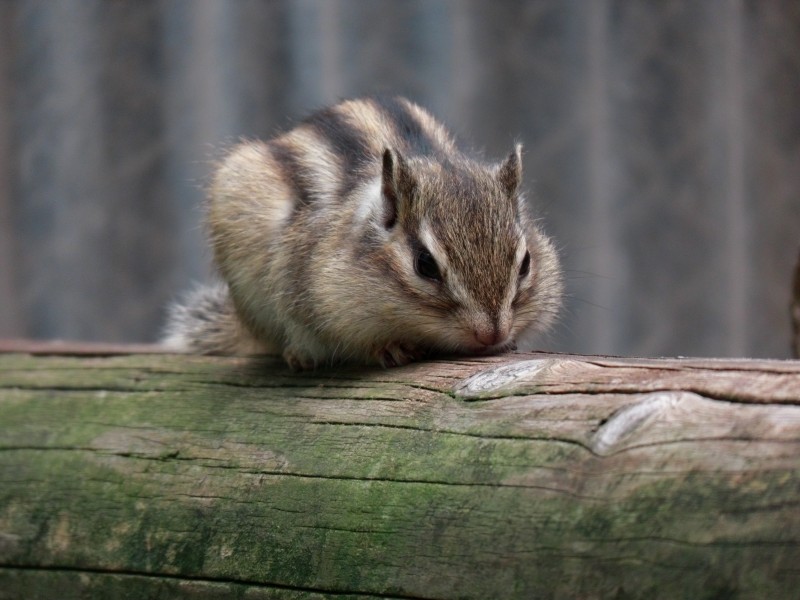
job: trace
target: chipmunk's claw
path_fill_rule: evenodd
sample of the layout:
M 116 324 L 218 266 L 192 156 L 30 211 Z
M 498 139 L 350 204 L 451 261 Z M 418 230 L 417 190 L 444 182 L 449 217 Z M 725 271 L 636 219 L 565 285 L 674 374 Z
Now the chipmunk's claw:
M 385 368 L 403 366 L 420 359 L 424 353 L 410 345 L 399 343 L 389 343 L 377 352 L 377 360 L 379 364 Z

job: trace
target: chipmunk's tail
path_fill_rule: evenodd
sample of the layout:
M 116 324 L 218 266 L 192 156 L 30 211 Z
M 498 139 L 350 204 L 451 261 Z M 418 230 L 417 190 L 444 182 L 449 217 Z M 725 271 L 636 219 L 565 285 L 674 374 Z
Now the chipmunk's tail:
M 226 284 L 217 283 L 197 287 L 189 292 L 178 302 L 172 304 L 169 309 L 167 323 L 161 342 L 166 348 L 178 352 L 221 355 L 238 355 L 259 354 L 268 352 L 266 346 L 253 337 L 241 322 L 237 315 Z

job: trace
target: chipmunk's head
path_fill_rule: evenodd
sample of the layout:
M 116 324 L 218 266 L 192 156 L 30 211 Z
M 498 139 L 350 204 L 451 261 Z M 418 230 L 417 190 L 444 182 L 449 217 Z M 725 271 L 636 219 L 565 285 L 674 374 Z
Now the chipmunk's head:
M 484 353 L 511 347 L 521 333 L 550 323 L 559 305 L 561 288 L 557 257 L 550 241 L 530 220 L 520 190 L 522 172 L 521 146 L 517 145 L 506 161 L 491 167 L 462 157 L 441 161 L 416 157 L 406 159 L 396 150 L 386 150 L 383 157 L 382 190 L 385 206 L 384 226 L 391 234 L 400 287 L 418 309 L 413 317 L 415 324 L 435 345 L 446 351 Z

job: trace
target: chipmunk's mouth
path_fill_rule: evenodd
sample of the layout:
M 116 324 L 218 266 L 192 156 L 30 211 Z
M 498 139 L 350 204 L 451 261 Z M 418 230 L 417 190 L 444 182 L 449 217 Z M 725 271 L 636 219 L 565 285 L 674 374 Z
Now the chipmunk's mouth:
M 472 330 L 472 338 L 469 343 L 475 352 L 482 352 L 493 353 L 503 351 L 510 345 L 514 344 L 513 340 L 510 336 L 510 331 L 506 328 L 502 328 L 497 325 L 491 326 L 477 327 Z
M 470 348 L 470 352 L 479 356 L 486 356 L 504 353 L 505 352 L 513 352 L 518 348 L 515 340 L 507 339 L 501 342 L 491 345 L 477 345 L 473 344 Z

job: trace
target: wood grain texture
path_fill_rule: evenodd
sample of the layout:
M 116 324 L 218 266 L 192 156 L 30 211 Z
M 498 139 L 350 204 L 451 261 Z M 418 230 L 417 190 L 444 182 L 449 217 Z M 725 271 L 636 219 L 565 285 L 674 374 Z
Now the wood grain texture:
M 98 352 L 90 356 L 0 354 L 0 598 L 119 597 L 123 589 L 143 597 L 351 598 L 794 598 L 800 578 L 800 361 L 646 360 L 535 354 L 429 362 L 391 370 L 336 370 L 307 374 L 291 373 L 275 360 L 142 354 L 111 356 Z

